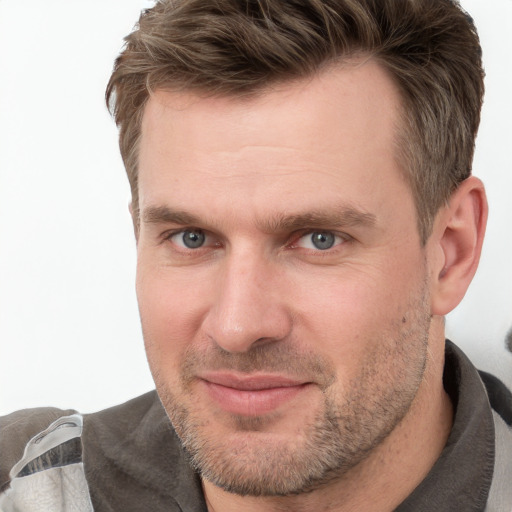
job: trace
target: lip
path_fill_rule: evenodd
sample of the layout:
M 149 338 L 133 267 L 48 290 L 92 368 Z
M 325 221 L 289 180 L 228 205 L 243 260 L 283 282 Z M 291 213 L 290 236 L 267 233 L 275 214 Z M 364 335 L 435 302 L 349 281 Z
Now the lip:
M 312 383 L 299 381 L 282 376 L 269 374 L 265 375 L 259 374 L 241 376 L 236 374 L 215 372 L 200 376 L 200 380 L 204 385 L 209 396 L 220 408 L 229 413 L 246 416 L 258 416 L 272 412 L 289 402 L 308 387 Z

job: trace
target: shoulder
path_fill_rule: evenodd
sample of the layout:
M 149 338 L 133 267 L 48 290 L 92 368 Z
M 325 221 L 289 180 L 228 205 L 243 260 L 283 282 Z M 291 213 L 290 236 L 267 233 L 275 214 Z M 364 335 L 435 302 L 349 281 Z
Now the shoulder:
M 48 428 L 52 423 L 60 418 L 74 414 L 75 410 L 64 410 L 50 407 L 44 408 L 24 409 L 2 417 L 0 417 L 0 492 L 6 488 L 9 484 L 10 478 L 9 474 L 11 470 L 22 458 L 26 447 L 31 439 L 41 432 Z
M 501 418 L 504 422 L 510 426 L 512 426 L 512 393 L 500 379 L 489 373 L 483 371 L 479 371 L 480 376 L 485 386 L 491 407 Z
M 120 405 L 94 413 L 84 415 L 84 427 L 82 438 L 84 449 L 84 461 L 90 472 L 89 477 L 96 480 L 94 473 L 96 468 L 101 470 L 102 475 L 121 472 L 130 474 L 132 477 L 145 479 L 152 473 L 151 467 L 160 465 L 163 453 L 167 461 L 170 454 L 177 451 L 181 451 L 181 444 L 178 439 L 156 392 L 152 391 Z
M 36 443 L 40 444 L 37 438 L 57 428 L 62 428 L 58 421 L 77 414 L 76 410 L 48 407 L 22 409 L 0 418 L 0 493 L 10 486 L 11 476 L 11 470 L 18 465 L 30 455 L 26 453 L 28 447 Z M 157 415 L 166 423 L 164 419 L 165 415 L 160 412 L 162 410 L 155 392 L 150 392 L 121 405 L 104 410 L 96 413 L 80 416 L 80 431 L 77 437 L 82 440 L 86 439 L 97 444 L 103 441 L 111 444 L 113 439 L 125 438 L 127 433 L 144 420 L 150 411 L 153 421 Z
M 120 433 L 124 433 L 125 429 L 133 429 L 134 425 L 144 421 L 149 415 L 155 419 L 155 416 L 163 420 L 167 421 L 165 412 L 161 404 L 156 391 L 151 391 L 128 401 L 122 404 L 89 414 L 84 414 L 84 428 L 89 429 L 94 429 L 100 432 L 106 430 L 113 434 Z
M 199 478 L 189 463 L 187 456 L 155 391 L 153 391 L 118 406 L 84 416 L 84 428 L 82 437 L 84 465 L 93 505 L 109 511 L 124 510 L 142 510 L 150 502 L 152 510 L 205 510 Z
M 84 430 L 82 436 L 85 458 L 89 460 L 92 467 L 97 466 L 100 459 L 102 466 L 110 460 L 118 463 L 120 458 L 127 456 L 132 459 L 138 459 L 138 456 L 148 455 L 148 449 L 154 445 L 168 444 L 174 442 L 174 431 L 156 392 L 152 391 L 122 404 L 97 412 L 84 415 Z
M 488 510 L 510 510 L 512 505 L 512 487 L 510 484 L 512 476 L 512 393 L 498 378 L 488 373 L 480 371 L 480 377 L 484 383 L 493 413 L 495 442 L 494 449 L 494 472 L 488 500 Z

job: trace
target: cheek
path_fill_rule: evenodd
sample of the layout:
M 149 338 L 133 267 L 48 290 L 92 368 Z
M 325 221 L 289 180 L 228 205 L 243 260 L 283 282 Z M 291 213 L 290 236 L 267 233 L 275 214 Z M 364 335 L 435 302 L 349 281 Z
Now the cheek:
M 309 302 L 297 305 L 296 324 L 298 329 L 303 329 L 301 336 L 307 343 L 311 344 L 311 349 L 323 353 L 334 362 L 346 368 L 345 372 L 355 368 L 356 363 L 363 353 L 371 332 L 375 332 L 381 322 L 380 315 L 377 311 L 373 302 L 376 298 L 360 282 L 354 283 L 341 280 L 339 285 L 334 284 L 320 292 L 309 295 Z
M 203 307 L 201 303 L 202 295 L 190 280 L 177 277 L 165 271 L 148 271 L 142 266 L 138 266 L 136 286 L 139 308 L 147 355 L 151 366 L 166 367 L 173 367 L 178 365 L 181 355 L 195 338 L 201 322 Z
M 347 377 L 356 373 L 367 355 L 374 352 L 385 339 L 393 340 L 401 328 L 402 318 L 408 315 L 411 302 L 414 298 L 418 276 L 411 272 L 400 271 L 391 264 L 387 268 L 377 267 L 353 268 L 326 279 L 306 279 L 296 293 L 296 297 L 301 297 L 296 303 L 296 326 L 303 331 L 301 338 L 309 345 L 311 350 L 321 351 L 335 363 Z

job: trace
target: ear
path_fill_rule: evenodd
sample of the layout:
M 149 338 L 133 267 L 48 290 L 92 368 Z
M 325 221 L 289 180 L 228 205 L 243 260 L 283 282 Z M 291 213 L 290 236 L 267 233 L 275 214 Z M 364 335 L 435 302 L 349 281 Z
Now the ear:
M 138 218 L 136 218 L 133 207 L 133 203 L 131 201 L 128 206 L 129 211 L 132 219 L 133 226 L 136 243 L 138 243 L 139 231 L 139 227 Z
M 433 243 L 433 248 L 437 256 L 433 261 L 431 298 L 432 314 L 444 316 L 458 305 L 464 296 L 478 266 L 486 227 L 488 208 L 485 191 L 483 184 L 478 178 L 471 176 L 462 183 L 453 193 L 447 206 L 442 208 L 436 217 L 433 232 L 429 242 Z

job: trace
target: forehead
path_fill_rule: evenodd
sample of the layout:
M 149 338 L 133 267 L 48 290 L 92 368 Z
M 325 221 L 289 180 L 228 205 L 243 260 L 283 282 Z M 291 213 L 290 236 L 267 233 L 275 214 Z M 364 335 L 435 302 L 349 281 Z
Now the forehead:
M 234 122 L 247 121 L 252 122 L 238 125 L 239 129 L 244 129 L 249 136 L 264 135 L 256 132 L 262 127 L 254 123 L 258 119 L 265 123 L 267 133 L 271 127 L 268 123 L 272 121 L 282 123 L 307 120 L 311 128 L 324 135 L 326 124 L 341 113 L 349 121 L 344 123 L 354 134 L 359 127 L 369 134 L 380 129 L 383 122 L 392 127 L 398 122 L 398 112 L 401 103 L 398 91 L 386 70 L 374 59 L 368 56 L 362 56 L 327 66 L 324 70 L 310 77 L 289 81 L 273 83 L 266 88 L 247 95 L 219 96 L 212 94 L 187 91 L 181 92 L 157 90 L 152 94 L 145 108 L 142 125 L 142 135 L 153 135 L 161 129 L 161 123 L 179 123 L 184 137 L 201 128 L 201 123 L 197 123 L 199 116 L 205 122 L 213 119 L 227 121 L 231 118 Z M 202 144 L 215 140 L 211 137 Z M 228 142 L 223 135 L 222 142 Z
M 251 98 L 211 97 L 188 93 L 156 91 L 148 102 L 143 118 L 139 165 L 139 191 L 141 205 L 158 206 L 172 202 L 171 206 L 180 209 L 194 202 L 208 201 L 213 209 L 221 197 L 229 197 L 234 209 L 237 198 L 244 197 L 239 206 L 249 208 L 251 202 L 264 206 L 281 204 L 285 208 L 300 196 L 305 204 L 311 199 L 311 208 L 316 208 L 320 197 L 343 194 L 346 189 L 345 199 L 356 202 L 377 192 L 375 200 L 385 192 L 385 181 L 401 179 L 395 154 L 395 135 L 400 113 L 400 99 L 397 89 L 382 67 L 371 58 L 335 66 L 307 80 L 279 84 Z M 338 204 L 343 197 L 333 197 Z

